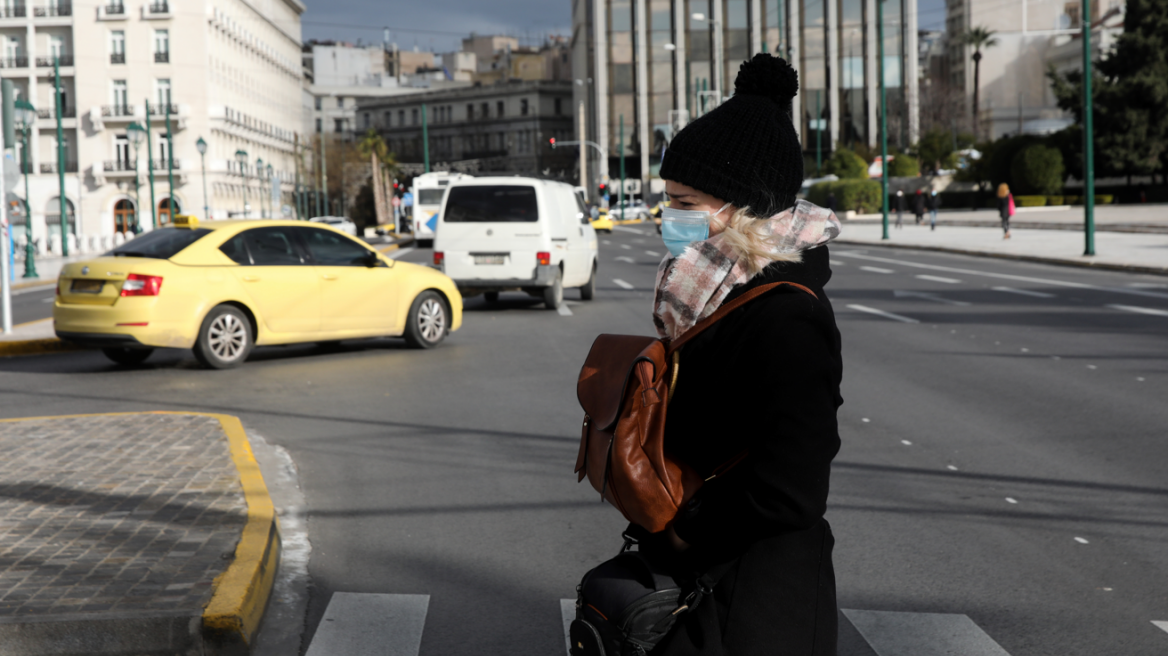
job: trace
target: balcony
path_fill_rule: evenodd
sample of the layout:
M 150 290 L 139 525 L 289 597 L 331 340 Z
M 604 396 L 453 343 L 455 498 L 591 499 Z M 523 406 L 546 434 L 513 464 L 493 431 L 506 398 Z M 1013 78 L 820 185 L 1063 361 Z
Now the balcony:
M 102 117 L 115 117 L 132 118 L 135 114 L 135 106 L 131 105 L 110 105 L 101 107 L 101 113 Z
M 153 2 L 148 5 L 148 13 L 153 14 L 170 14 L 169 3 L 165 1 L 161 2 Z
M 50 163 L 40 163 L 40 170 L 41 174 L 58 173 L 58 166 L 56 162 Z M 76 173 L 78 170 L 78 161 L 66 161 L 65 166 L 65 173 Z
M 27 68 L 29 64 L 28 57 L 5 57 L 0 59 L 0 68 L 6 69 L 23 68 Z
M 34 16 L 39 17 L 65 17 L 73 15 L 73 9 L 71 3 L 65 2 L 61 2 L 44 7 L 38 7 L 34 8 Z
M 149 165 L 154 171 L 164 171 L 168 170 L 168 160 L 164 159 L 160 159 L 156 160 L 150 160 Z M 180 159 L 173 159 L 173 170 L 178 171 L 182 168 Z
M 0 18 L 22 18 L 27 16 L 27 7 L 23 4 L 15 4 L 11 6 L 0 7 Z
M 135 171 L 135 163 L 130 161 L 123 160 L 103 161 L 103 170 L 106 172 L 131 172 Z
M 167 105 L 165 104 L 151 104 L 149 108 L 149 112 L 151 116 L 164 116 L 167 114 L 167 110 L 169 107 L 169 113 L 172 117 L 178 115 L 179 111 L 178 105 L 172 104 Z
M 38 109 L 37 114 L 39 119 L 53 119 L 54 117 L 53 109 Z M 76 118 L 76 108 L 67 107 L 62 111 L 61 116 L 63 119 Z
M 169 63 L 169 51 L 165 52 L 154 52 L 154 63 Z
M 54 59 L 59 59 L 59 65 L 63 67 L 74 66 L 74 59 L 73 55 L 63 54 L 58 57 L 40 57 L 36 58 L 36 65 L 38 68 L 54 66 Z
M 98 20 L 126 20 L 127 16 L 124 3 L 119 0 L 114 0 L 108 4 L 98 7 Z
M 110 64 L 125 64 L 125 53 L 110 53 Z

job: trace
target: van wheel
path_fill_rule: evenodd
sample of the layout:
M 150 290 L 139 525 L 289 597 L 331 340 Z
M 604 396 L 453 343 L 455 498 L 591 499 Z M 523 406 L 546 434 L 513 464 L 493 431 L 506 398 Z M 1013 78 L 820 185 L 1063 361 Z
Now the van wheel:
M 543 293 L 543 299 L 547 309 L 557 310 L 562 304 L 563 297 L 562 271 L 557 269 L 551 286 L 544 288 Z
M 254 341 L 249 321 L 242 311 L 232 305 L 219 305 L 211 310 L 203 321 L 193 351 L 197 360 L 206 367 L 216 369 L 226 369 L 240 366 L 247 358 L 254 345 Z
M 594 261 L 592 268 L 592 271 L 588 282 L 583 286 L 579 288 L 581 299 L 587 301 L 593 300 L 595 294 L 597 266 Z
M 499 299 L 499 292 L 495 291 L 496 292 L 485 292 L 484 297 L 485 301 L 489 303 L 496 303 Z
M 422 349 L 428 349 L 438 345 L 444 338 L 448 331 L 450 322 L 447 308 L 441 297 L 435 291 L 425 291 L 415 298 L 408 315 L 404 337 L 407 343 L 411 348 Z
M 117 347 L 102 348 L 103 354 L 109 359 L 115 363 L 122 365 L 137 365 L 143 363 L 152 354 L 154 349 L 137 349 Z

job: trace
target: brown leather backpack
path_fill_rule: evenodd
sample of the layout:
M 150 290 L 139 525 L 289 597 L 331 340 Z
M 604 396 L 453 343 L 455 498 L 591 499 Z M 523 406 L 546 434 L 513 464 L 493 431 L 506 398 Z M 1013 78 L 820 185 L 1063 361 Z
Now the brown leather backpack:
M 781 285 L 788 285 L 815 296 L 810 289 L 792 282 L 776 282 L 754 288 L 720 307 L 714 314 L 698 323 L 673 342 L 645 336 L 603 334 L 597 337 L 580 372 L 577 389 L 578 399 L 585 412 L 580 447 L 575 469 L 580 482 L 587 476 L 592 486 L 630 521 L 652 532 L 664 530 L 674 519 L 680 507 L 692 497 L 703 483 L 723 474 L 746 456 L 745 452 L 718 467 L 705 481 L 689 466 L 669 456 L 664 441 L 666 412 L 679 372 L 679 348 L 734 310 Z

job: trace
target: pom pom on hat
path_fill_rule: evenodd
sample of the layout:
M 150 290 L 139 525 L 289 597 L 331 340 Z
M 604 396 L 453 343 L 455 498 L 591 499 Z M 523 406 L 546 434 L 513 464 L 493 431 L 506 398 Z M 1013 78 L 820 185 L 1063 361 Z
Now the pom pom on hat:
M 750 60 L 742 63 L 735 81 L 735 94 L 761 96 L 771 100 L 789 113 L 792 102 L 799 89 L 798 74 L 787 61 L 766 53 L 758 53 Z

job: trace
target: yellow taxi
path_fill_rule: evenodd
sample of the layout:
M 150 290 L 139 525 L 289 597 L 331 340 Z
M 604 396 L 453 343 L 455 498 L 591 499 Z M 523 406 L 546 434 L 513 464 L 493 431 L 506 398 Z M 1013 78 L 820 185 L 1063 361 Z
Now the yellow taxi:
M 144 233 L 100 257 L 66 264 L 59 275 L 53 313 L 55 333 L 63 340 L 102 349 L 106 356 L 120 364 L 140 364 L 156 348 L 190 348 L 203 365 L 221 370 L 242 364 L 254 346 L 330 341 L 381 336 L 403 336 L 411 348 L 432 348 L 462 324 L 462 300 L 454 282 L 436 269 L 390 259 L 355 238 L 327 225 L 295 221 L 241 220 L 199 222 L 195 217 L 175 216 L 175 225 Z
M 609 218 L 607 209 L 600 207 L 598 217 L 590 222 L 596 232 L 601 232 L 612 233 L 614 224 L 612 220 Z

